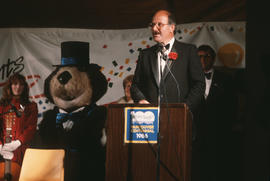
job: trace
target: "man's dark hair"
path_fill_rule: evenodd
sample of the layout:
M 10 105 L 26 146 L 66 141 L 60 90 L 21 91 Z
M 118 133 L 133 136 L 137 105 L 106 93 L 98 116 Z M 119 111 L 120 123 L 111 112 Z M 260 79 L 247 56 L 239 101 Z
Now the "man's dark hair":
M 215 58 L 216 57 L 216 53 L 213 48 L 209 45 L 201 45 L 198 47 L 198 51 L 204 51 L 209 53 L 212 58 Z

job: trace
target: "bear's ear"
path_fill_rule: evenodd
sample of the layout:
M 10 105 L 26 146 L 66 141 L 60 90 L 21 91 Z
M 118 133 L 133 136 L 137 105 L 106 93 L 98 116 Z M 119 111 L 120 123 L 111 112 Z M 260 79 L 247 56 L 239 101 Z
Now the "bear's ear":
M 51 87 L 50 83 L 53 76 L 56 75 L 57 71 L 58 73 L 59 67 L 58 67 L 45 79 L 44 86 L 44 93 L 47 99 L 52 103 L 54 103 L 53 99 L 50 92 L 50 85 Z
M 98 101 L 107 91 L 108 85 L 107 79 L 103 73 L 101 71 L 101 67 L 99 65 L 95 64 L 89 64 L 87 67 L 87 72 L 88 76 L 91 81 L 91 86 L 92 84 L 93 90 L 92 101 L 93 103 Z

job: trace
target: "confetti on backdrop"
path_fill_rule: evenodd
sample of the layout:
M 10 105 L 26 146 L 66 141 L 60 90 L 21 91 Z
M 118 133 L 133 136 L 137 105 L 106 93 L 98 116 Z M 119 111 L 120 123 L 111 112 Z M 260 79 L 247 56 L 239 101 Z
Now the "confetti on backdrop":
M 25 63 L 26 70 L 27 74 L 32 75 L 29 79 L 29 84 L 33 93 L 32 98 L 39 103 L 39 107 L 41 112 L 47 109 L 50 105 L 46 100 L 43 93 L 43 79 L 53 70 L 48 64 L 54 64 L 60 49 L 56 45 L 60 46 L 60 42 L 66 40 L 79 40 L 92 42 L 90 51 L 91 59 L 93 63 L 97 63 L 102 67 L 101 70 L 107 78 L 109 88 L 106 94 L 99 103 L 101 104 L 113 101 L 116 97 L 121 96 L 122 82 L 124 77 L 134 72 L 136 66 L 139 53 L 142 49 L 147 48 L 155 44 L 151 35 L 149 29 L 135 30 L 117 30 L 113 31 L 101 30 L 91 30 L 63 29 L 57 29 L 57 34 L 55 29 L 40 29 L 31 30 L 33 29 L 14 29 L 13 34 L 22 35 L 13 37 L 18 39 L 14 42 L 23 42 L 23 44 L 6 43 L 8 47 L 0 46 L 0 53 L 7 52 L 11 53 L 16 50 L 15 54 L 19 53 L 31 61 Z M 217 51 L 217 66 L 224 66 L 234 68 L 245 68 L 245 22 L 204 22 L 202 23 L 196 23 L 176 25 L 176 39 L 197 45 L 205 43 L 212 45 Z M 41 40 L 49 40 L 45 43 L 41 41 L 37 43 L 38 39 L 31 39 L 31 36 L 26 36 L 28 31 L 36 37 L 43 36 Z M 0 30 L 0 41 L 8 40 L 3 36 L 9 33 L 1 33 L 8 30 Z M 40 52 L 40 55 L 27 52 L 34 47 L 36 52 Z M 51 31 L 54 37 L 48 36 L 45 32 Z M 38 62 L 36 68 L 31 69 L 36 60 Z M 4 63 L 2 57 L 2 68 Z M 0 82 L 1 85 L 5 82 Z M 50 52 L 48 59 L 48 52 Z M 33 75 L 39 75 L 39 77 Z M 99 34 L 101 31 L 102 35 Z

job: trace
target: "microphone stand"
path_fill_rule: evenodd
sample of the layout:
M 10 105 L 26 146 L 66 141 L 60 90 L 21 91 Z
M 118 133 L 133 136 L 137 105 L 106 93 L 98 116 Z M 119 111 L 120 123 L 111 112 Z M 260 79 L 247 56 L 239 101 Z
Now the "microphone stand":
M 164 53 L 162 49 L 160 52 L 162 56 L 159 57 L 160 66 L 159 67 L 160 82 L 159 91 L 158 105 L 159 115 L 159 120 L 157 136 L 157 148 L 156 159 L 157 163 L 156 168 L 156 181 L 159 181 L 160 179 L 160 143 L 161 141 L 160 136 L 161 138 L 160 133 L 161 115 L 160 117 L 161 113 L 161 86 L 164 86 L 164 82 L 162 72 L 162 63 L 161 65 L 162 59 L 166 58 L 167 59 L 166 55 Z

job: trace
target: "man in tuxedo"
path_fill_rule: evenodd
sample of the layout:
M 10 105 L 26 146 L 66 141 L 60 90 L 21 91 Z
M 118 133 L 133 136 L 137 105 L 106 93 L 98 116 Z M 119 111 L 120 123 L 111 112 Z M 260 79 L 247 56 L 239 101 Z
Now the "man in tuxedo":
M 235 120 L 236 107 L 237 103 L 236 95 L 233 89 L 234 85 L 233 80 L 231 76 L 214 68 L 214 64 L 216 59 L 216 53 L 212 47 L 208 45 L 202 45 L 198 47 L 198 52 L 203 68 L 205 75 L 206 87 L 204 95 L 204 100 L 198 114 L 196 119 L 197 127 L 197 136 L 199 144 L 200 164 L 200 168 L 201 174 L 199 180 L 215 181 L 230 180 L 230 170 L 231 166 L 230 159 L 232 156 L 231 148 L 232 130 L 232 125 Z
M 177 103 L 181 102 L 187 104 L 191 112 L 194 113 L 202 100 L 205 88 L 205 82 L 202 67 L 197 53 L 197 49 L 195 45 L 179 42 L 174 38 L 176 22 L 174 16 L 169 11 L 163 10 L 159 10 L 154 15 L 150 24 L 154 41 L 158 42 L 157 44 L 149 48 L 144 49 L 140 52 L 131 89 L 132 99 L 136 102 L 143 104 L 154 103 L 152 104 L 165 103 Z

